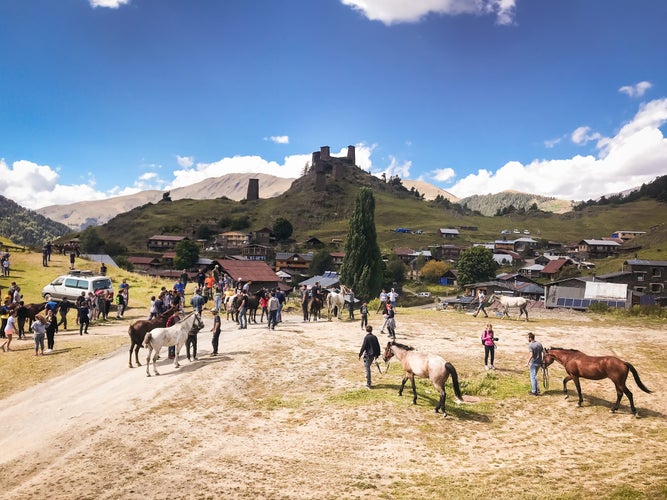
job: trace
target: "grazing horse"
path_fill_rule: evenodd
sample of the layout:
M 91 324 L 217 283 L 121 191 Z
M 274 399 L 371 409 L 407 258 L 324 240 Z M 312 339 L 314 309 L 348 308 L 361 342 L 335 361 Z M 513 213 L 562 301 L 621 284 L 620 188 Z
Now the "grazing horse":
M 577 350 L 553 347 L 545 350 L 545 355 L 543 361 L 543 367 L 547 367 L 557 360 L 565 369 L 568 375 L 563 380 L 563 389 L 566 399 L 568 398 L 567 387 L 567 382 L 572 379 L 578 392 L 578 406 L 581 407 L 583 400 L 579 378 L 598 380 L 607 378 L 611 379 L 615 386 L 617 394 L 617 399 L 611 411 L 616 413 L 624 393 L 627 397 L 633 414 L 637 414 L 634 404 L 632 392 L 626 387 L 627 373 L 632 372 L 637 386 L 646 393 L 652 393 L 640 380 L 639 375 L 633 365 L 613 356 L 589 356 Z
M 328 320 L 331 321 L 332 314 L 333 312 L 338 319 L 342 319 L 342 314 L 345 302 L 345 298 L 342 292 L 332 291 L 327 295 L 326 299 L 328 315 Z
M 493 303 L 496 300 L 500 302 L 503 308 L 503 318 L 505 317 L 510 318 L 508 311 L 510 307 L 515 307 L 519 308 L 519 319 L 523 313 L 524 315 L 525 313 L 526 321 L 528 321 L 528 314 L 527 310 L 528 300 L 524 297 L 507 297 L 500 295 L 496 294 L 492 294 L 489 299 L 489 303 Z
M 146 372 L 148 377 L 150 377 L 150 362 L 151 354 L 153 354 L 153 368 L 155 375 L 159 375 L 156 366 L 156 361 L 160 351 L 163 346 L 176 346 L 176 352 L 174 360 L 174 365 L 177 369 L 180 365 L 178 360 L 181 347 L 185 344 L 188 335 L 195 334 L 205 326 L 197 312 L 193 312 L 188 315 L 182 320 L 170 327 L 164 328 L 156 328 L 146 334 L 144 341 L 144 345 L 148 350 L 146 361 Z
M 441 408 L 446 417 L 445 401 L 446 397 L 445 388 L 445 383 L 451 374 L 453 387 L 458 402 L 462 402 L 463 398 L 460 389 L 457 372 L 452 364 L 446 361 L 440 356 L 428 353 L 418 352 L 412 347 L 391 341 L 387 344 L 383 356 L 384 361 L 388 362 L 393 355 L 398 358 L 406 372 L 401 384 L 398 394 L 401 396 L 407 380 L 411 379 L 413 395 L 413 404 L 416 404 L 417 396 L 414 377 L 426 378 L 430 379 L 433 385 L 440 392 L 440 398 L 435 410 L 437 414 Z
M 143 346 L 144 339 L 146 334 L 147 333 L 155 328 L 164 328 L 169 317 L 180 308 L 177 306 L 173 306 L 151 320 L 141 319 L 136 321 L 129 326 L 128 331 L 131 341 L 131 345 L 129 351 L 129 367 L 133 369 L 132 358 L 132 353 L 134 349 L 136 365 L 141 366 L 138 356 L 139 349 Z

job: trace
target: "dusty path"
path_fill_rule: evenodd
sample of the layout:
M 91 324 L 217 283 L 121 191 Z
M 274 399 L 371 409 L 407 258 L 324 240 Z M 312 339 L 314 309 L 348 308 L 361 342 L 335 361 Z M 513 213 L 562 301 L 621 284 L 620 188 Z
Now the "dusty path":
M 163 354 L 160 377 L 145 377 L 145 367 L 128 369 L 126 348 L 46 383 L 0 401 L 0 467 L 0 498 L 256 498 L 467 497 L 472 491 L 476 497 L 531 498 L 524 492 L 554 485 L 570 496 L 614 491 L 614 484 L 652 491 L 667 483 L 665 435 L 667 404 L 664 389 L 645 395 L 630 381 L 642 419 L 630 416 L 625 401 L 617 416 L 608 413 L 614 390 L 609 382 L 584 381 L 585 406 L 578 409 L 559 395 L 562 372 L 553 368 L 551 391 L 543 398 L 528 398 L 523 390 L 499 400 L 479 394 L 480 403 L 451 407 L 448 419 L 433 414 L 434 390 L 420 383 L 418 406 L 395 396 L 402 373 L 394 362 L 388 374 L 374 374 L 374 390 L 364 388 L 363 369 L 356 356 L 363 335 L 357 323 L 337 321 L 302 324 L 296 316 L 288 316 L 275 332 L 258 325 L 242 331 L 223 320 L 220 357 L 210 357 L 210 333 L 199 334 L 199 362 L 187 363 L 176 371 Z M 649 329 L 616 327 L 579 320 L 558 329 L 539 319 L 527 325 L 519 321 L 496 322 L 499 344 L 496 373 L 484 374 L 478 337 L 485 321 L 454 313 L 424 311 L 399 317 L 398 338 L 421 349 L 441 353 L 457 367 L 462 380 L 477 383 L 487 377 L 501 390 L 514 379 L 527 383 L 525 334 L 530 328 L 547 345 L 575 346 L 592 354 L 611 353 L 633 361 L 647 386 L 655 390 L 667 387 L 665 364 L 656 350 L 667 348 L 664 332 Z M 563 476 L 576 477 L 594 470 L 586 485 L 563 482 Z M 108 333 L 126 335 L 124 326 Z

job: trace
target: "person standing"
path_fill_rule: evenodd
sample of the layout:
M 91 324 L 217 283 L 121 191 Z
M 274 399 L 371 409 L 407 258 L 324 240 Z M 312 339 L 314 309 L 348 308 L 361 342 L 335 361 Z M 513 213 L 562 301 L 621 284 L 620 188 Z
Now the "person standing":
M 488 323 L 481 337 L 482 344 L 484 345 L 484 350 L 485 354 L 484 359 L 485 369 L 487 370 L 491 369 L 495 371 L 494 362 L 495 340 L 497 340 L 494 336 L 492 325 Z M 488 363 L 490 356 L 490 366 Z
M 195 328 L 190 330 L 186 339 L 185 345 L 186 349 L 186 353 L 188 361 L 198 361 L 197 354 L 197 345 L 198 329 Z M 192 350 L 192 359 L 191 356 L 191 348 Z
M 485 310 L 485 304 L 484 304 L 486 297 L 484 291 L 484 290 L 479 289 L 477 295 L 478 305 L 477 309 L 473 315 L 473 317 L 477 317 L 477 315 L 481 312 L 483 312 L 485 317 L 488 318 L 488 315 Z
M 10 346 L 12 341 L 13 335 L 18 334 L 17 323 L 17 310 L 13 309 L 10 313 L 7 323 L 4 330 L 6 340 L 5 341 L 0 348 L 5 352 L 11 351 Z
M 388 331 L 388 336 L 394 341 L 396 337 L 395 330 L 396 325 L 395 320 L 395 313 L 394 308 L 391 303 L 387 303 L 387 310 L 386 327 Z
M 368 325 L 366 328 L 366 334 L 364 337 L 359 353 L 359 359 L 363 357 L 366 379 L 366 388 L 372 388 L 371 371 L 372 364 L 380 355 L 380 347 L 378 339 L 372 332 L 372 326 Z
M 248 298 L 245 292 L 241 291 L 239 298 L 239 305 L 237 310 L 238 316 L 239 329 L 247 329 L 247 319 L 246 315 Z
M 212 309 L 211 311 L 213 315 L 213 326 L 211 332 L 213 333 L 212 338 L 212 348 L 213 350 L 211 355 L 215 357 L 218 353 L 219 339 L 221 331 L 221 320 L 217 309 Z
M 392 307 L 394 308 L 396 307 L 396 303 L 399 295 L 395 290 L 393 287 L 387 295 L 387 300 Z
M 530 370 L 531 392 L 532 395 L 537 396 L 541 395 L 538 386 L 537 373 L 542 364 L 543 346 L 539 342 L 535 340 L 535 335 L 531 332 L 527 334 L 529 343 L 528 348 L 530 355 L 527 363 Z
M 127 279 L 124 278 L 119 286 L 119 293 L 123 295 L 124 300 L 124 304 L 123 313 L 128 306 L 129 308 L 129 292 L 130 286 L 127 282 Z M 122 318 L 122 313 L 121 316 Z
M 77 321 L 79 325 L 80 335 L 88 334 L 88 329 L 90 320 L 89 317 L 89 312 L 90 312 L 88 300 L 84 299 L 85 300 L 80 301 L 77 307 Z
M 54 347 L 55 335 L 57 331 L 57 320 L 52 310 L 46 310 L 45 325 L 46 326 L 45 331 L 47 342 L 47 353 L 53 352 Z
M 34 356 L 43 355 L 44 353 L 44 340 L 46 332 L 47 325 L 46 320 L 43 316 L 38 314 L 35 320 L 32 324 L 31 327 L 33 331 L 33 335 L 35 346 L 35 352 Z
M 381 311 L 383 311 L 383 316 L 385 313 L 387 298 L 387 294 L 385 289 L 382 289 L 382 290 L 379 296 L 379 305 L 377 310 L 376 313 L 377 314 Z
M 308 310 L 310 295 L 306 285 L 301 286 L 301 305 L 303 317 L 303 322 L 308 322 L 309 318 Z
M 279 289 L 275 289 L 275 297 L 277 298 L 278 302 L 278 307 L 277 314 L 276 318 L 278 323 L 282 322 L 282 310 L 287 298 L 286 297 L 286 293 Z
M 201 315 L 205 301 L 204 297 L 200 293 L 200 289 L 195 289 L 193 296 L 190 301 L 190 304 L 197 313 Z
M 277 297 L 275 292 L 271 292 L 270 297 L 268 304 L 269 317 L 268 324 L 268 328 L 275 330 L 275 327 L 278 322 L 278 314 L 280 306 L 279 298 Z
M 260 322 L 261 322 L 265 321 L 264 320 L 265 315 L 267 319 L 267 323 L 269 321 L 269 317 L 268 304 L 269 298 L 266 293 L 265 293 L 260 296 L 259 303 L 259 305 L 261 309 L 261 313 Z
M 76 255 L 74 251 L 70 251 L 69 255 L 70 269 L 70 270 L 74 270 L 75 268 L 75 261 Z
M 60 316 L 60 320 L 57 325 L 58 326 L 63 325 L 63 330 L 67 330 L 67 314 L 72 304 L 67 298 L 68 297 L 63 297 L 60 303 L 59 310 Z
M 361 306 L 360 308 L 361 322 L 361 327 L 363 331 L 367 325 L 368 327 L 368 306 L 366 301 L 364 301 Z
M 355 304 L 355 298 L 354 293 L 352 288 L 347 288 L 349 301 L 349 319 L 353 321 L 355 320 L 354 314 Z

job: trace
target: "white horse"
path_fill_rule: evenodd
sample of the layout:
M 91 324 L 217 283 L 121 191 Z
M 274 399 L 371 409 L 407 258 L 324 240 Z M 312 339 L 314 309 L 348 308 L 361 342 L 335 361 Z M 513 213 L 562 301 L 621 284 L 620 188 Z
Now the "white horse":
M 326 298 L 328 313 L 328 320 L 331 321 L 332 312 L 336 309 L 336 315 L 338 319 L 342 319 L 342 313 L 345 303 L 345 295 L 341 292 L 331 291 Z
M 163 346 L 175 346 L 175 352 L 174 365 L 176 369 L 180 366 L 178 361 L 180 350 L 185 343 L 189 334 L 195 334 L 205 326 L 197 312 L 193 312 L 188 315 L 182 320 L 170 327 L 153 329 L 145 335 L 143 344 L 148 350 L 146 361 L 146 368 L 147 376 L 151 376 L 149 369 L 151 354 L 153 354 L 153 369 L 156 376 L 159 375 L 156 366 L 156 361 L 160 351 Z
M 493 303 L 496 300 L 500 302 L 503 308 L 503 317 L 509 318 L 508 311 L 510 307 L 516 307 L 520 310 L 519 319 L 524 313 L 527 321 L 528 321 L 528 316 L 527 307 L 529 300 L 523 297 L 507 297 L 495 294 L 493 293 L 489 299 L 489 303 Z

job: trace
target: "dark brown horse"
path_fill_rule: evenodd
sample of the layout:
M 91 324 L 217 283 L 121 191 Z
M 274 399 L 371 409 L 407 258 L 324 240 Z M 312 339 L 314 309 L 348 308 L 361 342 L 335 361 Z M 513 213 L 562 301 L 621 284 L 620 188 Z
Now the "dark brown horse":
M 414 377 L 428 378 L 441 395 L 435 410 L 436 414 L 441 408 L 444 416 L 446 416 L 445 401 L 446 397 L 445 388 L 445 383 L 451 374 L 453 387 L 458 402 L 462 402 L 463 398 L 460 388 L 457 371 L 451 363 L 446 361 L 440 356 L 428 353 L 415 351 L 413 347 L 391 341 L 387 344 L 383 356 L 384 361 L 388 362 L 394 355 L 398 358 L 406 372 L 401 384 L 398 394 L 401 396 L 407 380 L 411 380 L 413 395 L 413 404 L 416 404 L 417 396 Z
M 138 357 L 139 350 L 143 345 L 144 339 L 146 334 L 155 328 L 164 328 L 169 317 L 180 308 L 177 306 L 173 306 L 153 319 L 147 320 L 137 320 L 129 326 L 128 333 L 131 340 L 131 344 L 129 352 L 129 367 L 133 369 L 132 358 L 133 349 L 135 353 L 135 359 L 137 366 L 141 366 Z
M 568 375 L 563 380 L 563 389 L 566 399 L 568 398 L 567 387 L 567 382 L 572 379 L 578 392 L 578 406 L 582 406 L 583 400 L 579 378 L 598 380 L 607 378 L 611 379 L 615 386 L 617 394 L 617 400 L 611 411 L 616 413 L 624 393 L 627 397 L 633 414 L 637 414 L 634 404 L 632 392 L 626 387 L 627 373 L 632 372 L 635 382 L 640 389 L 647 393 L 652 393 L 641 381 L 637 371 L 631 364 L 613 356 L 589 356 L 577 350 L 553 347 L 545 350 L 545 356 L 543 360 L 543 367 L 547 367 L 557 360 L 565 369 Z
M 35 319 L 36 315 L 45 309 L 47 302 L 40 302 L 42 303 L 30 304 L 17 304 L 13 307 L 10 307 L 10 310 L 15 308 L 17 311 L 17 323 L 19 335 L 19 338 L 25 338 L 25 324 L 28 320 L 28 331 L 31 332 L 31 326 Z

